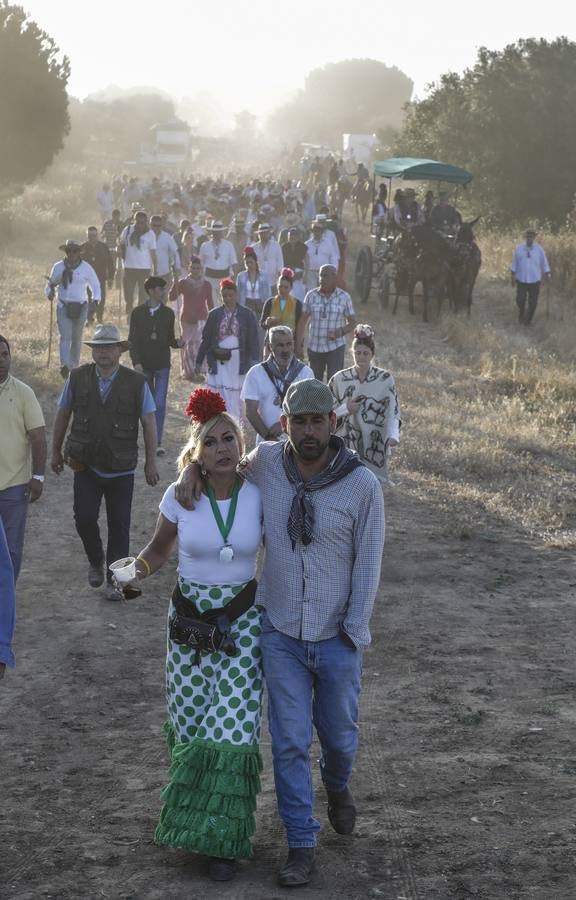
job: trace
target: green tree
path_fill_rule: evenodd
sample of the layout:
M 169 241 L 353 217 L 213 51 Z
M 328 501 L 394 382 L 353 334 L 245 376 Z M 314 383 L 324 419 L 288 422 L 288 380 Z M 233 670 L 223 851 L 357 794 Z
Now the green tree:
M 23 185 L 32 181 L 44 172 L 63 145 L 63 140 L 69 129 L 68 102 L 66 87 L 70 72 L 69 60 L 61 55 L 52 38 L 31 21 L 22 7 L 8 4 L 7 0 L 0 0 L 0 119 L 2 130 L 0 145 L 0 183 L 6 191 L 9 185 Z
M 403 107 L 410 99 L 414 83 L 396 67 L 389 67 L 379 61 L 368 59 L 351 59 L 328 65 L 314 70 L 307 76 L 304 88 L 293 100 L 276 110 L 272 115 L 268 124 L 270 132 L 278 138 L 292 143 L 297 140 L 330 144 L 340 146 L 342 133 L 375 133 L 387 126 L 399 126 L 403 118 Z
M 432 87 L 428 97 L 408 107 L 406 121 L 394 147 L 394 154 L 433 158 L 463 166 L 474 173 L 470 197 L 479 211 L 502 222 L 537 219 L 560 226 L 571 210 L 576 154 L 576 44 L 562 37 L 550 42 L 535 39 L 521 40 L 501 51 L 479 50 L 476 65 L 462 74 L 447 73 Z

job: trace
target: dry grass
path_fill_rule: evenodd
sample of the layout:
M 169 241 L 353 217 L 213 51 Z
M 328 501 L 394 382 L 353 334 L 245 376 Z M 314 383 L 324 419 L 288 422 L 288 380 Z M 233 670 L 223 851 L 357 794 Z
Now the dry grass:
M 576 341 L 576 329 L 570 296 L 559 296 L 554 285 L 546 318 L 546 296 L 542 297 L 534 325 L 529 329 L 518 328 L 512 290 L 504 279 L 516 236 L 509 235 L 481 237 L 485 263 L 470 320 L 447 315 L 429 326 L 409 316 L 403 300 L 397 318 L 377 308 L 375 292 L 365 307 L 357 305 L 358 319 L 372 322 L 377 329 L 380 363 L 390 368 L 396 378 L 402 403 L 403 439 L 393 469 L 402 489 L 427 497 L 452 509 L 453 534 L 464 538 L 496 522 L 524 530 L 538 539 L 563 547 L 576 547 L 576 461 L 574 456 L 576 376 L 573 351 Z M 0 253 L 0 331 L 10 336 L 14 346 L 14 371 L 35 387 L 50 419 L 61 382 L 58 373 L 56 330 L 51 369 L 46 368 L 49 307 L 43 296 L 43 277 L 59 254 L 58 245 L 66 237 L 79 234 L 95 213 L 94 192 L 84 214 L 58 216 L 49 228 L 32 217 L 25 236 L 21 234 Z M 349 269 L 352 273 L 357 248 L 366 241 L 366 230 L 351 224 Z M 42 195 L 58 212 L 64 193 L 41 186 L 30 191 L 37 198 Z M 23 210 L 31 200 L 25 194 L 20 200 Z M 568 239 L 558 238 L 558 249 Z M 84 187 L 74 195 L 84 197 Z
M 534 324 L 528 329 L 518 327 L 513 291 L 508 285 L 506 271 L 515 241 L 514 235 L 493 237 L 481 239 L 485 265 L 477 290 L 471 320 L 446 315 L 429 327 L 407 315 L 405 300 L 397 317 L 376 309 L 374 293 L 366 307 L 358 307 L 360 317 L 376 325 L 380 348 L 380 362 L 394 372 L 401 396 L 403 416 L 403 442 L 395 466 L 396 475 L 408 489 L 454 508 L 453 534 L 465 537 L 494 520 L 511 524 L 557 546 L 576 546 L 576 462 L 574 455 L 576 428 L 576 372 L 573 353 L 576 335 L 570 298 L 551 290 L 547 319 L 545 291 Z M 357 248 L 363 237 L 356 225 L 351 230 L 351 246 Z

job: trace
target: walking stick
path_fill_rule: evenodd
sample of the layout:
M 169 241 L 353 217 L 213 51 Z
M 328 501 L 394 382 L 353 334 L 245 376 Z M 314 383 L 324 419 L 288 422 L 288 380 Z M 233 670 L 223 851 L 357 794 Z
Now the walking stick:
M 54 310 L 54 297 L 52 296 L 49 301 L 50 305 L 49 330 L 49 334 L 48 351 L 46 367 L 49 368 L 51 363 L 52 343 L 53 326 Z M 52 289 L 52 295 L 54 286 L 51 283 L 49 276 L 45 276 Z
M 548 320 L 550 316 L 550 283 L 547 279 L 546 286 L 546 299 L 545 301 L 546 307 L 545 316 Z

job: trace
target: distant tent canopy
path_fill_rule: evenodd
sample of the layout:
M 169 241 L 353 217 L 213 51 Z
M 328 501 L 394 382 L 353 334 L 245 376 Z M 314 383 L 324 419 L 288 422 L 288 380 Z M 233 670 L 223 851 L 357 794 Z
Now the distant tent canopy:
M 468 184 L 474 176 L 464 169 L 437 161 L 425 159 L 409 158 L 388 158 L 374 163 L 374 175 L 380 177 L 422 181 L 431 180 L 464 185 Z

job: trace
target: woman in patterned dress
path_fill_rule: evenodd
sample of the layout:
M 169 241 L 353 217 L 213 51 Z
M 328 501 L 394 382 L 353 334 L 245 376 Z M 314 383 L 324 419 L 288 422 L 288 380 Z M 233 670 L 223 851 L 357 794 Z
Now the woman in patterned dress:
M 329 382 L 335 401 L 335 412 L 340 422 L 337 432 L 343 439 L 348 448 L 356 451 L 363 461 L 384 484 L 389 481 L 387 464 L 391 449 L 399 443 L 401 422 L 394 379 L 388 371 L 372 364 L 375 351 L 374 332 L 371 326 L 359 324 L 355 328 L 352 349 L 355 365 L 336 373 Z
M 172 641 L 168 628 L 166 677 L 168 718 L 165 728 L 171 755 L 170 782 L 162 791 L 163 807 L 155 835 L 156 843 L 193 851 L 209 857 L 209 876 L 220 882 L 234 877 L 237 859 L 252 856 L 251 837 L 255 829 L 254 814 L 262 765 L 259 751 L 262 683 L 259 612 L 253 604 L 231 624 L 230 634 L 237 648 L 231 657 L 221 651 L 196 655 L 194 648 Z M 172 483 L 160 503 L 160 513 L 154 536 L 137 558 L 137 580 L 154 573 L 168 560 L 177 542 L 180 603 L 191 604 L 188 616 L 226 607 L 254 577 L 262 527 L 261 499 L 258 489 L 237 477 L 236 466 L 244 450 L 244 438 L 237 422 L 228 413 L 220 395 L 202 388 L 192 392 L 187 411 L 192 420 L 191 436 L 179 459 L 179 469 L 196 460 L 201 465 L 205 491 L 193 511 L 184 509 L 176 500 Z M 168 616 L 169 627 L 176 612 L 171 601 Z

